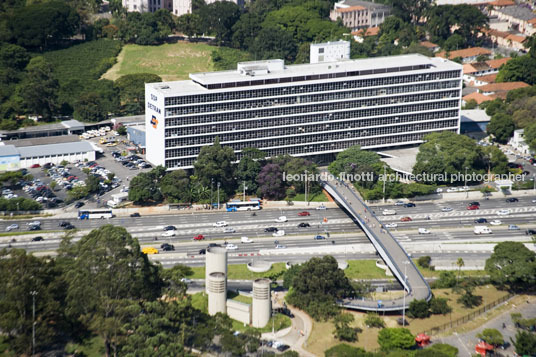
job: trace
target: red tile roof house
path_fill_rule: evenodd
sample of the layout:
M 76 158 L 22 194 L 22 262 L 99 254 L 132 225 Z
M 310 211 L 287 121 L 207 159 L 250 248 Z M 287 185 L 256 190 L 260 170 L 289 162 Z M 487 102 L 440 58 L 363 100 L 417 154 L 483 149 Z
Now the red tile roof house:
M 459 57 L 462 58 L 462 63 L 468 63 L 476 61 L 477 57 L 481 55 L 489 56 L 493 53 L 491 51 L 484 48 L 478 47 L 474 47 L 460 50 L 452 51 L 447 53 L 446 51 L 442 51 L 436 54 L 436 58 L 437 57 L 447 58 L 452 60 Z

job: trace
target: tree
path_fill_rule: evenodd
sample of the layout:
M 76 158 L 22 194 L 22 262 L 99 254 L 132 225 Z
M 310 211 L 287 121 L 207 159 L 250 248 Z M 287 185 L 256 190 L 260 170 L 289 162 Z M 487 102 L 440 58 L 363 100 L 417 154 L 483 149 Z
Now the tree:
M 457 259 L 456 264 L 458 267 L 458 271 L 457 282 L 458 284 L 459 280 L 461 273 L 461 268 L 465 266 L 465 264 L 463 258 L 462 259 L 461 257 Z
M 417 262 L 419 266 L 426 269 L 430 267 L 431 259 L 431 257 L 429 256 L 421 256 L 423 257 L 419 257 Z
M 415 338 L 408 329 L 404 328 L 385 328 L 380 330 L 378 336 L 378 343 L 382 349 L 387 351 L 400 348 L 401 349 L 408 349 L 412 348 L 415 344 Z
M 456 276 L 454 272 L 450 271 L 442 271 L 441 273 L 440 271 L 439 279 L 433 283 L 435 289 L 436 288 L 452 288 L 456 286 L 457 282 Z
M 376 313 L 370 312 L 368 312 L 366 318 L 364 322 L 367 327 L 376 328 L 384 328 L 385 324 L 381 317 Z
M 232 41 L 233 47 L 245 50 L 249 49 L 251 47 L 254 40 L 262 28 L 261 26 L 262 18 L 259 14 L 250 12 L 246 12 L 240 16 L 240 18 L 234 25 L 232 29 L 233 33 L 232 37 Z
M 58 81 L 54 77 L 52 67 L 47 63 L 43 57 L 39 56 L 31 59 L 26 68 L 26 76 L 17 87 L 18 94 L 23 100 L 25 106 L 30 113 L 42 115 L 46 119 L 51 118 L 53 114 L 57 112 L 57 95 L 59 87 Z
M 324 352 L 325 357 L 375 357 L 375 353 L 367 352 L 361 348 L 352 346 L 345 344 L 339 344 L 332 347 Z
M 448 300 L 445 298 L 434 297 L 430 300 L 429 305 L 431 314 L 442 314 L 444 315 L 451 312 L 452 308 L 448 305 Z
M 283 179 L 283 174 L 282 170 L 280 166 L 276 164 L 265 164 L 262 168 L 257 178 L 258 188 L 258 195 L 264 198 L 276 200 L 280 200 L 284 198 L 286 193 L 285 186 Z
M 86 122 L 98 122 L 106 119 L 108 113 L 105 109 L 102 104 L 102 98 L 96 93 L 92 92 L 88 92 L 81 95 L 75 103 L 74 108 L 74 117 L 78 120 Z
M 477 337 L 494 346 L 499 346 L 503 344 L 504 343 L 504 339 L 502 334 L 497 329 L 491 328 L 487 328 L 482 331 L 482 332 L 477 334 Z
M 506 82 L 521 81 L 526 83 L 532 85 L 536 84 L 536 58 L 529 55 L 524 55 L 512 59 L 503 65 L 500 69 L 498 75 L 497 73 L 496 82 Z
M 68 200 L 72 202 L 73 201 L 78 200 L 84 198 L 88 196 L 89 192 L 88 188 L 85 186 L 77 186 L 72 188 L 72 189 L 68 191 Z
M 429 305 L 427 301 L 425 300 L 412 300 L 410 303 L 408 311 L 408 315 L 415 318 L 426 318 L 430 316 Z
M 354 315 L 347 313 L 341 313 L 336 315 L 334 319 L 334 323 L 335 327 L 334 335 L 337 339 L 350 342 L 353 342 L 357 340 L 357 329 L 350 327 L 350 323 L 354 322 Z
M 515 125 L 512 119 L 508 114 L 504 113 L 496 113 L 491 119 L 489 124 L 486 129 L 489 134 L 493 135 L 496 141 L 502 144 L 507 143 L 512 136 L 515 129 Z
M 339 175 L 343 173 L 350 174 L 359 171 L 359 167 L 371 167 L 380 162 L 380 156 L 373 151 L 361 150 L 360 146 L 355 145 L 337 154 L 336 160 L 329 165 L 328 170 L 334 175 Z
M 151 173 L 140 173 L 135 177 L 131 180 L 129 188 L 128 196 L 129 200 L 142 204 L 147 204 L 150 202 L 158 202 L 162 200 L 162 195 L 158 187 L 157 180 Z
M 426 27 L 433 40 L 446 40 L 451 34 L 451 28 L 456 27 L 455 34 L 459 34 L 462 38 L 466 40 L 463 46 L 474 45 L 481 28 L 487 27 L 488 19 L 479 9 L 467 4 L 459 5 L 448 5 L 431 7 L 427 14 Z
M 256 180 L 261 170 L 261 164 L 263 160 L 264 162 L 265 154 L 261 150 L 254 148 L 244 148 L 242 151 L 242 156 L 236 168 L 236 176 L 238 181 L 241 185 L 240 189 L 242 192 L 244 183 L 245 181 L 246 192 L 256 192 L 258 188 L 257 182 Z
M 468 100 L 463 108 L 463 109 L 467 110 L 472 109 L 476 109 L 478 106 L 478 104 L 475 99 L 472 99 Z
M 191 14 L 186 14 L 182 15 L 177 18 L 177 30 L 181 32 L 188 37 L 188 40 L 191 41 L 193 37 L 196 37 L 202 35 L 201 20 L 200 16 L 196 12 Z
M 518 331 L 513 342 L 515 349 L 516 353 L 521 356 L 533 354 L 536 349 L 536 334 L 530 332 L 524 331 Z
M 294 39 L 290 33 L 278 27 L 267 27 L 260 30 L 252 45 L 250 50 L 257 59 L 265 59 L 280 58 L 293 63 L 297 53 L 297 45 Z
M 536 123 L 534 123 L 525 128 L 524 133 L 525 140 L 531 149 L 532 150 L 536 151 Z
M 190 178 L 187 173 L 183 170 L 177 170 L 169 173 L 165 175 L 162 179 L 159 184 L 160 191 L 165 198 L 170 202 L 181 203 L 192 203 L 192 197 L 190 193 Z
M 442 48 L 446 51 L 451 51 L 458 50 L 464 48 L 467 40 L 460 35 L 456 33 L 448 37 L 443 43 Z
M 496 146 L 491 145 L 481 148 L 484 156 L 484 161 L 487 167 L 487 172 L 492 172 L 496 174 L 508 174 L 508 159 L 504 153 Z
M 517 242 L 501 242 L 495 246 L 494 251 L 490 257 L 486 262 L 485 269 L 488 273 L 493 284 L 503 287 L 507 287 L 514 291 L 530 291 L 535 288 L 536 278 L 536 264 L 535 253 L 529 250 L 524 244 Z
M 126 321 L 129 299 L 142 299 L 153 300 L 159 296 L 162 285 L 158 271 L 158 267 L 151 264 L 145 254 L 141 253 L 139 243 L 122 227 L 115 227 L 111 225 L 106 225 L 92 231 L 76 243 L 72 243 L 68 240 L 63 242 L 59 250 L 60 258 L 67 267 L 65 278 L 68 284 L 66 300 L 68 314 L 79 321 L 90 330 L 99 335 L 104 341 L 106 357 L 116 353 L 121 327 Z
M 427 350 L 431 350 L 437 353 L 441 353 L 442 354 L 446 356 L 444 357 L 457 357 L 458 355 L 458 349 L 455 347 L 447 344 L 439 343 L 434 343 L 433 345 L 428 348 L 427 349 Z M 443 356 L 438 356 L 441 357 Z
M 161 82 L 163 80 L 158 75 L 146 73 L 138 73 L 134 74 L 123 75 L 114 82 L 114 87 L 118 90 L 120 99 L 122 104 L 123 112 L 126 115 L 136 115 L 144 113 L 145 101 L 145 83 Z
M 470 283 L 464 282 L 465 284 L 461 286 L 461 288 L 464 292 L 462 296 L 459 297 L 457 301 L 467 308 L 472 308 L 476 306 L 478 306 L 482 304 L 482 296 L 477 296 L 473 294 L 474 287 Z
M 223 2 L 214 2 L 202 8 L 199 12 L 201 19 L 203 30 L 207 33 L 215 34 L 215 40 L 219 45 L 230 42 L 232 34 L 232 29 L 235 24 L 240 18 L 240 11 L 239 6 L 232 2 L 225 1 Z
M 94 175 L 89 175 L 85 181 L 86 185 L 86 189 L 87 188 L 89 193 L 95 193 L 99 191 L 100 187 L 100 181 L 98 177 Z
M 211 187 L 210 186 L 219 182 L 224 192 L 228 195 L 233 194 L 236 186 L 233 163 L 236 159 L 233 149 L 227 146 L 221 146 L 218 136 L 216 137 L 213 144 L 214 145 L 204 146 L 201 150 L 194 165 L 194 171 L 200 182 L 205 186 Z
M 123 125 L 121 124 L 120 126 L 119 124 L 116 130 L 119 135 L 124 136 L 127 134 L 127 128 Z

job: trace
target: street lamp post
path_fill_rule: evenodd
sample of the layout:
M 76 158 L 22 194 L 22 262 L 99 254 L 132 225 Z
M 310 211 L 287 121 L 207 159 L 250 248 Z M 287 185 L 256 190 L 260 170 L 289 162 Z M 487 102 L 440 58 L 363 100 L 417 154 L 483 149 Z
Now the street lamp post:
M 214 181 L 212 177 L 211 179 L 211 188 L 210 201 L 210 205 L 209 209 L 212 209 L 213 201 L 213 187 Z
M 220 185 L 221 185 L 219 181 L 217 184 L 217 192 L 218 200 L 217 205 L 219 211 L 220 208 Z
M 36 326 L 35 317 L 35 296 L 36 296 L 38 292 L 34 290 L 29 293 L 32 295 L 33 305 L 33 309 L 32 314 L 33 318 L 32 329 L 32 356 L 35 355 L 35 324 Z
M 308 184 L 307 179 L 307 170 L 305 170 L 305 200 L 307 204 L 308 207 L 309 203 L 307 199 L 307 182 Z
M 246 190 L 247 188 L 246 183 L 247 182 L 243 181 L 243 202 L 247 201 L 246 200 Z
M 407 289 L 407 277 L 406 272 L 407 264 L 409 264 L 409 261 L 404 261 L 404 281 L 405 285 L 404 288 L 409 294 L 409 289 Z M 405 311 L 406 307 L 405 303 L 406 293 L 404 293 L 403 298 L 403 328 L 405 325 Z
M 464 185 L 464 189 L 466 193 L 466 198 L 468 198 L 468 194 L 467 181 L 467 172 L 468 168 L 466 165 L 465 169 L 465 173 L 464 180 L 465 181 Z
M 384 172 L 383 179 L 383 203 L 385 203 L 385 198 L 386 182 L 386 165 L 383 165 Z

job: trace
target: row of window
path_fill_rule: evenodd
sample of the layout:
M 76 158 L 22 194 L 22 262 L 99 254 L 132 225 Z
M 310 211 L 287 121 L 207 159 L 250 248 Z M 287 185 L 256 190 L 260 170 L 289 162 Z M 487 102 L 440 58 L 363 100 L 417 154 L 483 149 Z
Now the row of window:
M 193 103 L 204 103 L 218 101 L 222 101 L 279 96 L 285 96 L 289 94 L 295 94 L 317 92 L 332 91 L 355 88 L 362 88 L 374 86 L 382 86 L 434 80 L 455 79 L 461 80 L 461 70 L 448 71 L 429 73 L 400 76 L 392 76 L 381 78 L 377 78 L 320 83 L 305 85 L 299 85 L 280 87 L 265 88 L 252 90 L 248 89 L 224 92 L 190 95 L 165 98 L 165 106 L 179 105 Z
M 351 91 L 345 91 L 304 95 L 299 95 L 257 100 L 237 101 L 229 101 L 210 104 L 200 104 L 196 105 L 171 108 L 166 108 L 166 117 L 178 115 L 223 111 L 248 109 L 257 108 L 320 102 L 358 98 L 382 96 L 387 96 L 395 94 L 410 93 L 446 89 L 459 88 L 460 81 L 449 81 L 447 82 L 437 82 L 403 86 Z M 379 98 L 371 99 L 376 100 Z
M 256 147 L 260 149 L 264 147 L 273 147 L 304 144 L 309 143 L 344 140 L 345 139 L 404 133 L 415 131 L 449 128 L 455 127 L 459 124 L 457 119 L 428 122 L 424 123 L 374 128 L 352 130 L 348 130 L 340 132 L 318 133 L 307 135 L 283 137 L 278 137 L 269 139 L 261 138 L 255 136 L 247 140 L 246 137 L 240 138 L 241 135 L 246 133 L 239 133 L 226 135 L 220 138 L 222 143 L 228 141 L 243 140 L 226 144 L 236 150 L 240 150 L 246 147 Z M 209 137 L 196 137 L 183 140 L 181 143 L 184 148 L 178 149 L 167 149 L 165 152 L 165 158 L 172 158 L 181 157 L 198 154 L 201 148 L 193 145 L 210 145 L 214 140 L 214 136 Z
M 287 154 L 292 155 L 299 155 L 306 156 L 306 154 L 315 154 L 342 151 L 352 146 L 359 145 L 363 148 L 369 148 L 388 145 L 400 145 L 422 141 L 425 133 L 415 133 L 393 136 L 393 135 L 371 138 L 365 138 L 341 141 L 330 143 L 320 143 L 301 145 L 269 149 L 263 149 L 267 156 L 270 157 Z M 165 163 L 166 168 L 185 168 L 192 167 L 196 159 L 194 156 L 190 158 L 176 159 L 167 159 Z M 457 129 L 447 129 L 445 130 L 455 132 Z M 240 158 L 239 152 L 236 158 Z
M 310 132 L 312 127 L 316 127 L 318 122 L 322 122 L 321 126 L 330 125 L 336 127 L 335 125 L 355 127 L 363 127 L 394 124 L 408 122 L 437 119 L 442 118 L 450 118 L 458 116 L 458 110 L 448 110 L 446 111 L 430 111 L 406 115 L 395 115 L 356 120 L 353 116 L 348 116 L 351 112 L 335 113 L 331 116 L 321 115 L 308 115 L 300 117 L 289 117 L 244 121 L 237 121 L 224 123 L 220 123 L 213 125 L 199 125 L 186 127 L 166 129 L 165 134 L 166 138 L 204 134 L 215 134 L 228 131 L 238 131 L 277 127 L 290 125 L 295 126 L 302 124 L 305 131 Z M 328 121 L 324 120 L 327 116 Z M 346 119 L 347 116 L 351 119 Z
M 180 118 L 165 119 L 167 128 L 175 126 L 182 126 L 241 120 L 250 120 L 256 118 L 263 118 L 296 115 L 310 113 L 323 113 L 324 120 L 329 120 L 338 113 L 332 113 L 336 110 L 354 109 L 351 115 L 347 115 L 347 118 L 400 113 L 415 111 L 420 111 L 419 109 L 413 110 L 411 106 L 404 105 L 400 105 L 396 102 L 390 103 L 395 98 L 389 98 L 388 106 L 374 106 L 371 111 L 363 102 L 360 106 L 361 110 L 355 110 L 357 106 L 354 102 L 338 102 L 322 104 L 298 106 L 246 111 L 219 113 L 221 114 L 198 115 Z M 445 108 L 459 107 L 459 100 L 444 100 L 440 97 L 434 99 L 438 106 L 434 109 Z M 421 97 L 417 96 L 417 102 L 421 103 L 426 100 Z M 459 91 L 454 91 L 449 94 L 455 94 L 454 97 L 459 97 Z M 447 98 L 444 93 L 437 93 L 441 96 Z M 345 115 L 343 112 L 338 115 Z M 405 99 L 405 96 L 399 98 Z
M 86 152 L 78 152 L 76 153 L 68 153 L 56 155 L 35 156 L 33 157 L 21 157 L 21 160 L 32 160 L 45 159 L 56 158 L 67 157 L 77 155 L 84 155 L 88 153 Z

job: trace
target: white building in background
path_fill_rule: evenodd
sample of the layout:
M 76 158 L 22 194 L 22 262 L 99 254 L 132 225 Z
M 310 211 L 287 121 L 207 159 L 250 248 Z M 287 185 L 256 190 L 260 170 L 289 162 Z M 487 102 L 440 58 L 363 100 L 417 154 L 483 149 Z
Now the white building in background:
M 313 44 L 310 45 L 310 63 L 332 62 L 341 60 L 350 59 L 350 41 L 340 41 L 323 43 Z
M 180 16 L 186 14 L 192 13 L 192 0 L 172 0 L 173 2 L 173 7 L 172 11 L 173 15 Z
M 510 139 L 508 144 L 512 146 L 518 153 L 525 154 L 531 154 L 532 152 L 530 149 L 529 145 L 526 143 L 524 135 L 524 129 L 519 129 L 514 131 L 513 135 L 514 136 Z
M 180 16 L 185 14 L 192 13 L 192 0 L 122 0 L 122 5 L 129 12 L 137 11 L 138 12 L 153 12 L 163 8 L 169 10 L 174 16 Z M 206 4 L 210 4 L 219 1 L 229 1 L 234 3 L 241 7 L 244 7 L 244 0 L 205 0 Z
M 371 149 L 422 143 L 425 134 L 447 130 L 459 133 L 462 78 L 462 66 L 446 59 L 411 54 L 407 55 L 322 63 L 285 66 L 283 59 L 238 63 L 237 70 L 190 74 L 190 80 L 146 84 L 146 130 L 147 160 L 156 165 L 162 165 L 168 169 L 192 168 L 201 148 L 212 144 L 218 136 L 222 145 L 232 147 L 239 160 L 243 148 L 254 147 L 265 152 L 268 157 L 285 154 L 304 157 L 331 155 L 355 145 Z

